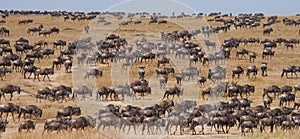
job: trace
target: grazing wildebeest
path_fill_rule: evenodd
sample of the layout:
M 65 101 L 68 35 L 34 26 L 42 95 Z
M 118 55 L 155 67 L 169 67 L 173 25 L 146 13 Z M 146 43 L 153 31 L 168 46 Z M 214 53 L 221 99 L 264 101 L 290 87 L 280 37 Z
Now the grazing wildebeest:
M 30 115 L 30 120 L 32 119 L 32 115 L 34 115 L 36 119 L 39 117 L 41 118 L 42 114 L 42 109 L 41 109 L 34 105 L 30 105 L 26 106 L 21 106 L 19 111 L 19 115 L 18 117 L 20 122 L 21 115 L 23 114 L 23 117 L 25 121 L 26 119 L 26 114 L 29 113 Z
M 238 66 L 232 70 L 232 78 L 234 78 L 237 73 L 238 77 L 238 78 L 241 76 L 239 75 L 244 73 L 244 69 L 240 66 Z
M 257 69 L 255 65 L 253 65 L 247 68 L 247 70 L 246 77 L 250 78 L 250 73 L 254 73 L 252 74 L 252 78 L 255 77 L 256 77 L 258 69 Z
M 162 99 L 164 99 L 166 96 L 168 100 L 169 98 L 168 99 L 169 95 L 173 95 L 173 99 L 174 98 L 174 94 L 175 96 L 176 94 L 179 99 L 179 96 L 183 94 L 183 89 L 180 88 L 176 86 L 169 88 L 166 89 L 164 95 Z
M 295 74 L 297 79 L 297 75 L 296 72 L 300 72 L 300 66 L 289 66 L 284 68 L 283 67 L 281 77 L 282 79 L 285 73 L 286 78 L 288 78 L 287 74 L 290 73 L 291 73 L 291 75 Z
M 68 107 L 66 107 L 63 109 L 61 109 L 57 111 L 57 116 L 55 117 L 65 117 L 70 116 L 68 117 L 72 118 L 72 115 L 76 115 L 77 116 L 81 115 L 81 111 L 80 107 L 66 106 Z
M 7 113 L 6 116 L 6 120 L 7 122 L 8 114 L 11 113 L 12 115 L 13 121 L 15 121 L 14 116 L 14 112 L 18 112 L 19 110 L 19 106 L 12 103 L 6 103 L 8 104 L 4 104 L 0 105 L 0 117 L 2 121 L 2 115 L 4 112 Z
M 6 130 L 6 126 L 8 123 L 9 122 L 0 120 L 0 132 L 5 132 Z
M 12 100 L 13 94 L 13 92 L 18 92 L 16 93 L 20 94 L 21 90 L 19 86 L 13 85 L 9 84 L 11 85 L 2 86 L 4 87 L 0 88 L 1 93 L 0 97 L 0 101 L 2 96 L 3 96 L 3 97 L 6 101 L 5 94 L 9 94 L 10 92 L 11 95 L 10 100 Z
M 49 77 L 49 74 L 53 75 L 54 73 L 54 66 L 51 67 L 53 68 L 39 68 L 34 71 L 34 75 L 33 82 L 37 77 L 38 81 L 40 81 L 39 76 L 39 75 L 43 75 L 44 76 L 43 79 L 44 82 L 46 76 L 50 82 L 51 81 Z
M 84 79 L 89 78 L 89 76 L 93 76 L 97 78 L 99 76 L 103 76 L 103 75 L 102 71 L 101 71 L 97 69 L 92 69 L 87 71 L 85 77 L 84 75 Z
M 249 57 L 251 63 L 253 61 L 254 63 L 255 58 L 256 60 L 257 54 L 254 52 L 250 52 Z
M 146 93 L 151 94 L 151 88 L 147 86 L 135 86 L 131 88 L 133 92 L 133 99 L 136 98 L 137 100 L 136 93 L 141 93 L 141 96 L 144 100 L 144 94 Z
M 266 62 L 262 62 L 261 68 L 262 72 L 262 76 L 267 76 L 267 63 Z
M 30 130 L 30 129 L 34 130 L 35 128 L 35 123 L 33 121 L 29 120 L 28 121 L 22 122 L 21 121 L 18 129 L 18 132 L 22 132 L 22 130 L 27 130 L 28 133 Z
M 92 89 L 91 89 L 86 86 L 83 86 L 77 89 L 74 89 L 74 98 L 75 96 L 78 100 L 79 102 L 79 97 L 78 99 L 77 95 L 81 95 L 82 97 L 80 101 L 83 100 L 85 100 L 85 96 L 86 94 L 90 96 L 91 98 L 92 96 Z

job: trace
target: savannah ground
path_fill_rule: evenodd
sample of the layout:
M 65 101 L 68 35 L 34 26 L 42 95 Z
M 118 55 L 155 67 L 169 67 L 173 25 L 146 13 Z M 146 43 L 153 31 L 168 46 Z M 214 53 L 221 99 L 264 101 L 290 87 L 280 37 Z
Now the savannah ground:
M 20 95 L 15 94 L 11 102 L 21 106 L 33 104 L 43 109 L 43 116 L 37 122 L 37 127 L 33 132 L 25 133 L 18 133 L 18 119 L 15 115 L 16 122 L 13 121 L 9 114 L 7 129 L 5 133 L 0 133 L 1 138 L 23 139 L 24 138 L 111 138 L 102 133 L 109 130 L 101 131 L 94 129 L 90 129 L 83 131 L 67 131 L 60 133 L 46 133 L 42 137 L 43 123 L 45 119 L 54 117 L 58 109 L 61 109 L 69 105 L 77 106 L 79 102 L 70 101 L 61 103 L 48 101 L 36 102 L 35 95 L 38 89 L 46 87 L 52 88 L 61 84 L 73 87 L 72 80 L 72 74 L 66 74 L 63 68 L 59 70 L 55 70 L 55 74 L 50 76 L 51 81 L 32 81 L 33 75 L 31 79 L 24 79 L 21 73 L 14 72 L 8 75 L 6 80 L 0 82 L 1 86 L 11 84 L 20 85 L 23 90 Z M 52 44 L 56 40 L 62 39 L 71 42 L 82 37 L 84 25 L 90 24 L 90 21 L 74 21 L 68 20 L 65 22 L 62 17 L 53 17 L 46 15 L 42 16 L 38 15 L 36 16 L 10 15 L 6 20 L 7 23 L 3 26 L 9 29 L 11 33 L 9 37 L 2 37 L 11 41 L 12 46 L 15 41 L 21 37 L 28 39 L 31 44 L 40 40 L 45 40 L 49 44 L 48 48 L 52 48 Z M 299 46 L 292 50 L 287 50 L 281 46 L 274 49 L 276 51 L 274 59 L 268 60 L 262 60 L 261 53 L 263 49 L 261 45 L 257 44 L 252 46 L 248 45 L 240 45 L 239 49 L 245 48 L 245 49 L 256 52 L 258 55 L 254 63 L 250 63 L 249 59 L 245 60 L 239 60 L 235 59 L 235 50 L 231 51 L 231 59 L 226 61 L 227 77 L 231 76 L 231 70 L 238 65 L 245 68 L 251 65 L 255 65 L 259 68 L 262 61 L 268 62 L 268 77 L 262 77 L 259 70 L 258 78 L 249 79 L 242 75 L 240 79 L 233 79 L 240 84 L 246 84 L 255 85 L 255 93 L 252 93 L 249 99 L 254 100 L 252 106 L 262 104 L 262 98 L 263 88 L 274 84 L 280 86 L 289 85 L 293 86 L 299 83 L 299 78 L 280 78 L 282 68 L 287 66 L 299 64 Z M 286 26 L 281 23 L 271 25 L 274 31 L 268 36 L 262 34 L 263 28 L 261 26 L 256 29 L 245 28 L 240 30 L 236 30 L 232 27 L 227 33 L 219 32 L 216 37 L 222 42 L 226 38 L 232 37 L 237 38 L 246 38 L 253 37 L 262 40 L 266 38 L 273 40 L 279 38 L 299 38 L 298 33 L 299 27 L 291 26 Z M 153 29 L 153 26 L 141 25 L 130 25 L 119 28 L 113 32 L 124 38 L 129 39 L 134 35 L 147 33 L 152 34 L 158 34 L 162 31 L 169 32 L 181 28 L 173 24 L 168 24 L 168 27 L 164 26 Z M 193 136 L 187 131 L 185 135 L 165 136 L 160 136 L 163 138 L 227 138 L 242 138 L 236 127 L 230 130 L 229 135 L 219 135 L 214 132 L 208 132 L 210 127 L 205 129 L 206 135 L 201 135 Z M 254 135 L 248 134 L 246 138 L 298 138 L 299 129 L 295 130 L 284 132 L 279 129 L 272 134 L 268 133 L 260 134 L 256 128 Z M 40 37 L 37 35 L 30 35 L 26 33 L 27 28 L 37 26 L 42 23 L 46 29 L 55 26 L 60 29 L 60 33 L 52 35 L 49 37 Z M 98 68 L 104 71 L 104 77 L 96 79 L 96 86 L 99 87 L 112 85 L 110 71 L 110 67 L 98 64 Z M 48 58 L 42 59 L 40 63 L 35 62 L 37 67 L 51 67 L 53 59 L 59 55 L 59 51 L 55 51 L 55 55 Z M 207 71 L 210 66 L 203 66 L 198 63 L 200 70 L 201 76 L 207 76 Z M 33 19 L 34 23 L 26 25 L 17 25 L 18 21 L 24 19 Z M 148 65 L 148 70 L 146 78 L 151 76 L 156 68 L 154 63 Z M 138 69 L 136 65 L 131 67 L 130 76 L 134 79 L 139 77 L 136 74 Z M 119 105 L 126 105 L 126 99 L 132 98 L 125 98 L 125 102 L 98 102 L 102 105 L 106 105 L 112 103 Z M 279 102 L 278 99 L 270 105 L 274 108 L 279 106 Z M 199 96 L 198 104 L 210 103 L 208 101 L 204 101 Z M 195 18 L 186 18 L 178 20 L 187 20 L 192 24 Z M 161 100 L 150 100 L 149 106 Z M 118 24 L 118 20 L 114 20 L 110 17 L 112 24 Z M 97 112 L 98 105 L 96 106 L 89 106 Z M 207 88 L 210 85 L 206 83 L 205 87 L 201 87 L 200 90 Z M 9 102 L 2 99 L 0 105 Z M 213 27 L 219 23 L 210 22 Z M 83 110 L 83 114 L 91 114 Z M 299 99 L 299 93 L 296 97 L 297 102 Z M 229 77 L 227 81 L 233 81 Z M 299 17 L 288 17 L 297 19 Z M 159 38 L 159 35 L 152 37 Z M 175 80 L 172 77 L 170 81 Z M 128 43 L 134 44 L 132 41 Z M 283 17 L 278 18 L 282 19 Z

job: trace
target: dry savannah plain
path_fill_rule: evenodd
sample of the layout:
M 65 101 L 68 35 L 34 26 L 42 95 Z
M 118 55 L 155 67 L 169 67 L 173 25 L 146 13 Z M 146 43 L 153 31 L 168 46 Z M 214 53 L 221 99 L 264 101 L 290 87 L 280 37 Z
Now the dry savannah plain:
M 123 74 L 127 74 L 123 68 L 119 74 L 112 70 L 120 68 L 116 63 L 104 64 L 97 64 L 95 67 L 103 72 L 103 76 L 95 78 L 83 79 L 86 71 L 94 66 L 93 64 L 86 65 L 84 60 L 83 66 L 77 66 L 77 56 L 73 54 L 73 62 L 72 73 L 65 73 L 64 64 L 61 69 L 55 69 L 53 75 L 49 75 L 51 82 L 46 77 L 45 81 L 42 80 L 43 76 L 40 76 L 41 81 L 30 79 L 24 79 L 22 73 L 13 71 L 0 81 L 0 87 L 11 84 L 21 86 L 21 94 L 14 93 L 11 102 L 9 99 L 9 94 L 6 94 L 6 100 L 1 99 L 0 104 L 13 103 L 20 106 L 31 105 L 35 105 L 43 110 L 42 116 L 36 120 L 33 115 L 33 120 L 36 124 L 35 130 L 27 132 L 18 133 L 19 124 L 18 113 L 14 113 L 15 122 L 9 113 L 8 122 L 5 132 L 0 132 L 0 138 L 7 139 L 44 138 L 42 139 L 65 138 L 76 138 L 81 139 L 100 138 L 268 138 L 289 139 L 298 138 L 299 129 L 297 125 L 294 129 L 282 130 L 280 126 L 275 129 L 273 133 L 269 133 L 269 127 L 265 127 L 267 132 L 260 133 L 259 125 L 254 129 L 254 133 L 246 133 L 246 136 L 241 136 L 241 130 L 235 126 L 231 128 L 228 134 L 223 133 L 219 134 L 214 130 L 210 131 L 210 126 L 205 125 L 204 135 L 192 135 L 187 127 L 181 136 L 178 129 L 175 135 L 169 135 L 164 132 L 165 127 L 162 127 L 162 134 L 156 135 L 141 134 L 141 127 L 140 125 L 135 136 L 132 128 L 128 135 L 122 131 L 112 129 L 97 130 L 97 124 L 95 128 L 87 128 L 83 130 L 78 130 L 55 132 L 46 132 L 42 135 L 45 120 L 56 116 L 58 110 L 68 106 L 80 106 L 82 115 L 90 114 L 97 119 L 98 109 L 107 105 L 112 104 L 124 107 L 129 104 L 142 107 L 149 106 L 162 101 L 164 89 L 153 89 L 151 94 L 145 96 L 145 99 L 132 100 L 132 97 L 126 96 L 124 101 L 95 101 L 96 95 L 95 90 L 104 86 L 108 87 L 114 85 L 114 80 L 126 80 L 125 84 L 139 79 L 138 72 L 140 66 L 146 66 L 146 70 L 145 79 L 153 81 L 149 83 L 158 86 L 155 70 L 157 69 L 156 65 L 157 59 L 147 63 L 137 61 L 128 69 L 128 79 L 123 79 Z M 165 18 L 167 24 L 148 24 L 150 20 L 150 15 L 140 19 L 139 15 L 132 17 L 134 21 L 141 20 L 141 24 L 130 23 L 127 25 L 120 25 L 118 24 L 129 19 L 126 15 L 121 19 L 117 19 L 111 14 L 97 15 L 95 19 L 89 20 L 69 20 L 64 21 L 64 16 L 60 16 L 24 14 L 11 14 L 5 18 L 0 18 L 7 22 L 0 25 L 10 30 L 9 36 L 2 35 L 1 39 L 9 40 L 14 54 L 16 54 L 14 46 L 15 41 L 22 37 L 28 39 L 30 44 L 43 40 L 49 44 L 45 48 L 52 49 L 54 41 L 59 40 L 64 40 L 68 43 L 91 36 L 93 43 L 100 40 L 113 33 L 127 40 L 128 44 L 135 46 L 135 40 L 146 36 L 148 40 L 157 43 L 160 39 L 161 32 L 171 32 L 177 30 L 181 31 L 185 29 L 190 30 L 201 29 L 202 26 L 210 26 L 214 27 L 223 25 L 223 23 L 214 21 L 207 22 L 208 19 L 214 19 L 216 16 L 205 16 L 199 19 L 194 16 L 179 18 Z M 263 43 L 248 44 L 240 43 L 238 49 L 232 48 L 230 58 L 225 60 L 224 66 L 227 70 L 227 78 L 222 80 L 230 82 L 234 82 L 241 85 L 248 84 L 255 86 L 255 91 L 247 98 L 252 101 L 251 106 L 263 105 L 263 88 L 273 85 L 277 85 L 280 87 L 287 85 L 294 86 L 299 84 L 299 77 L 288 74 L 289 78 L 285 77 L 281 78 L 281 73 L 283 68 L 294 65 L 299 66 L 299 57 L 300 48 L 299 44 L 295 44 L 293 49 L 288 49 L 284 48 L 283 44 L 279 44 L 274 48 L 275 54 L 273 58 L 262 59 Z M 299 39 L 299 26 L 289 25 L 284 25 L 282 21 L 286 18 L 297 20 L 300 19 L 298 16 L 278 16 L 276 23 L 270 26 L 263 28 L 262 24 L 267 22 L 268 14 L 260 22 L 260 26 L 254 28 L 244 27 L 235 29 L 233 24 L 227 32 L 221 31 L 213 34 L 208 38 L 201 33 L 193 37 L 191 41 L 199 45 L 204 51 L 208 51 L 203 40 L 210 40 L 216 42 L 218 48 L 222 45 L 225 38 L 257 38 L 260 40 L 268 39 L 273 40 L 280 38 L 289 39 Z M 71 100 L 60 102 L 56 101 L 42 100 L 42 102 L 36 101 L 36 95 L 38 90 L 45 87 L 53 88 L 62 84 L 74 88 L 87 84 L 86 85 L 92 84 L 93 93 L 92 97 L 87 95 L 85 100 Z M 208 79 L 204 86 L 196 84 L 198 76 L 190 79 L 191 85 L 187 84 L 181 86 L 184 88 L 183 95 L 179 99 L 175 96 L 174 100 L 175 104 L 186 99 L 192 99 L 196 101 L 197 105 L 208 104 L 214 100 L 210 97 L 207 101 L 202 99 L 201 92 L 210 86 L 212 82 Z M 46 37 L 35 34 L 28 34 L 27 29 L 31 27 L 36 27 L 41 24 L 46 28 L 57 27 L 61 30 Z M 60 50 L 54 49 L 56 54 L 45 57 L 39 61 L 35 61 L 34 65 L 38 67 L 51 67 L 53 59 L 57 58 L 60 54 Z M 240 49 L 245 49 L 257 53 L 257 57 L 254 62 L 249 62 L 249 56 L 245 59 L 236 59 L 236 51 Z M 166 66 L 175 67 L 175 74 L 170 74 L 167 87 L 177 86 L 175 77 L 180 71 L 175 60 Z M 203 66 L 199 61 L 196 65 L 200 72 L 200 76 L 207 77 L 208 69 L 216 64 L 212 63 Z M 246 68 L 254 64 L 259 69 L 256 78 L 246 77 Z M 245 69 L 245 73 L 241 74 L 240 78 L 231 79 L 232 71 L 236 66 L 241 66 Z M 261 62 L 268 62 L 268 76 L 262 77 L 260 68 Z M 107 21 L 111 22 L 111 25 L 104 25 L 98 21 L 100 16 L 104 16 Z M 271 108 L 280 108 L 278 96 L 271 104 Z M 32 19 L 33 23 L 19 25 L 18 22 L 25 19 Z M 263 30 L 267 28 L 271 28 L 274 30 L 268 35 L 264 35 Z M 89 25 L 89 34 L 84 31 L 85 25 Z M 231 98 L 218 98 L 222 101 L 228 102 Z M 299 93 L 295 97 L 295 102 L 300 102 Z M 221 19 L 234 19 L 235 17 L 225 16 Z M 294 102 L 292 102 L 286 107 L 293 107 Z M 24 59 L 26 54 L 19 55 Z M 6 113 L 2 115 L 4 121 Z M 200 127 L 195 127 L 198 132 Z M 189 58 L 185 59 L 189 64 Z M 24 121 L 23 116 L 20 121 Z M 79 116 L 73 116 L 74 119 Z M 2 59 L 5 54 L 0 57 Z

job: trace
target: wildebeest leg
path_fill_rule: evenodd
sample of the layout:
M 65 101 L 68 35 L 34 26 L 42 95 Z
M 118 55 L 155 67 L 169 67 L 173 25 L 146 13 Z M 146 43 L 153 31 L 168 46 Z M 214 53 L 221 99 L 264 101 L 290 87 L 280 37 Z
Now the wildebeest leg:
M 10 102 L 12 100 L 13 94 L 14 93 L 11 93 Z
M 175 130 L 173 133 L 174 136 L 177 130 L 178 126 L 179 125 L 176 125 Z

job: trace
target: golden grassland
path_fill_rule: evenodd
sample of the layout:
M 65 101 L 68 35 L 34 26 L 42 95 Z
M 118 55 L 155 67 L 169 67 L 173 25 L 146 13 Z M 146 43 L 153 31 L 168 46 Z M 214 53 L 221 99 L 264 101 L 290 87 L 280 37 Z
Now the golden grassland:
M 20 85 L 25 92 L 22 92 L 21 95 L 14 94 L 12 102 L 22 106 L 25 105 L 34 104 L 43 109 L 43 115 L 38 122 L 36 130 L 28 133 L 17 133 L 18 119 L 14 123 L 10 117 L 6 133 L 0 133 L 0 138 L 24 139 L 27 138 L 87 138 L 110 138 L 101 132 L 94 129 L 89 129 L 85 131 L 67 131 L 60 133 L 46 133 L 42 137 L 43 123 L 44 119 L 54 117 L 57 110 L 69 105 L 78 105 L 77 102 L 71 101 L 61 103 L 45 101 L 37 102 L 34 95 L 38 89 L 45 87 L 53 87 L 62 84 L 72 87 L 72 74 L 65 74 L 63 68 L 60 70 L 56 70 L 54 75 L 50 76 L 51 81 L 32 81 L 32 79 L 23 79 L 21 73 L 8 74 L 6 81 L 0 81 L 1 86 L 12 84 Z M 48 48 L 52 48 L 52 44 L 56 40 L 62 39 L 70 42 L 80 38 L 84 26 L 90 23 L 89 21 L 64 21 L 62 17 L 38 16 L 31 16 L 11 15 L 6 19 L 7 23 L 3 26 L 11 30 L 10 37 L 3 37 L 9 40 L 13 46 L 15 41 L 21 37 L 28 39 L 31 44 L 40 40 L 45 40 L 49 44 Z M 266 61 L 269 65 L 268 73 L 268 77 L 261 77 L 260 71 L 257 78 L 249 79 L 242 75 L 240 79 L 233 79 L 228 78 L 229 81 L 235 81 L 241 84 L 247 84 L 255 85 L 255 92 L 248 98 L 254 101 L 254 105 L 258 105 L 262 104 L 262 92 L 263 88 L 274 84 L 279 86 L 288 85 L 294 85 L 299 83 L 299 79 L 292 78 L 288 79 L 285 78 L 281 79 L 280 76 L 282 68 L 291 65 L 299 65 L 299 45 L 293 50 L 287 50 L 281 46 L 274 49 L 276 51 L 275 56 L 272 60 L 262 60 L 261 56 L 262 46 L 257 44 L 256 46 L 245 45 L 240 45 L 239 49 L 243 48 L 258 53 L 258 56 L 254 63 L 250 63 L 249 59 L 245 60 L 239 60 L 235 59 L 235 49 L 231 53 L 231 59 L 226 61 L 227 77 L 231 77 L 231 69 L 239 65 L 245 68 L 251 65 L 255 65 L 259 67 L 262 61 Z M 284 26 L 281 22 L 271 26 L 274 31 L 268 36 L 262 34 L 263 28 L 251 29 L 247 28 L 239 30 L 232 29 L 226 33 L 221 32 L 216 34 L 221 42 L 226 38 L 232 37 L 237 38 L 246 38 L 253 37 L 262 40 L 266 38 L 270 39 L 285 38 L 299 38 L 298 33 L 299 27 L 291 26 Z M 158 27 L 154 25 L 149 26 L 143 25 L 130 25 L 125 27 L 121 27 L 113 32 L 125 38 L 134 39 L 132 36 L 138 36 L 149 33 L 150 34 L 156 33 L 157 34 L 163 31 L 168 32 L 183 29 L 173 24 Z M 279 129 L 272 134 L 268 133 L 261 134 L 257 132 L 253 135 L 249 134 L 246 138 L 298 138 L 297 134 L 299 130 L 284 132 Z M 43 24 L 44 28 L 57 27 L 61 30 L 59 34 L 54 34 L 50 37 L 40 37 L 36 34 L 32 35 L 26 33 L 27 28 L 37 26 Z M 99 67 L 105 73 L 103 77 L 96 79 L 97 87 L 110 86 L 112 83 L 110 76 L 110 67 L 104 66 Z M 52 60 L 59 55 L 59 51 L 56 51 L 54 56 L 50 56 L 50 58 L 43 59 L 40 63 L 36 62 L 37 67 L 51 67 Z M 206 135 L 202 136 L 188 136 L 172 136 L 166 138 L 179 138 L 183 137 L 194 138 L 204 138 L 208 137 L 221 138 L 235 138 L 240 136 L 229 136 L 225 135 L 215 136 Z M 156 65 L 156 61 L 147 64 L 148 68 L 146 79 L 155 73 Z M 138 61 L 130 70 L 131 79 L 136 79 L 139 77 L 135 74 L 139 65 L 145 65 L 145 63 L 141 64 Z M 18 21 L 24 19 L 32 18 L 34 23 L 26 25 L 17 25 Z M 207 70 L 209 66 L 203 66 L 199 64 L 198 67 L 200 68 L 202 76 L 207 76 Z M 275 100 L 271 106 L 278 107 L 279 101 Z M 239 134 L 236 128 L 231 130 L 232 134 Z M 207 102 L 199 98 L 198 103 L 202 104 Z M 220 23 L 210 22 L 212 26 L 218 25 Z M 1 100 L 0 105 L 9 102 Z M 200 90 L 204 89 L 209 86 L 206 83 L 206 87 L 202 87 Z M 295 101 L 300 99 L 298 94 Z M 152 36 L 157 39 L 160 36 Z M 175 66 L 172 62 L 170 66 Z M 298 17 L 290 17 L 296 19 Z M 285 18 L 280 16 L 280 19 Z M 193 20 L 188 18 L 186 20 Z

